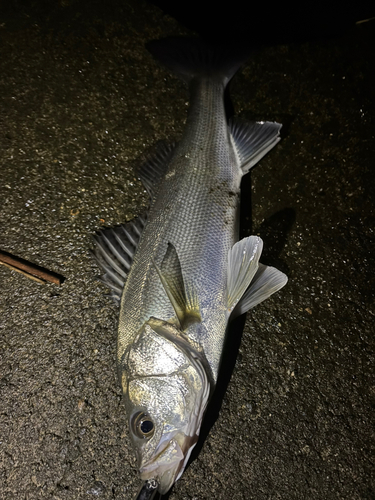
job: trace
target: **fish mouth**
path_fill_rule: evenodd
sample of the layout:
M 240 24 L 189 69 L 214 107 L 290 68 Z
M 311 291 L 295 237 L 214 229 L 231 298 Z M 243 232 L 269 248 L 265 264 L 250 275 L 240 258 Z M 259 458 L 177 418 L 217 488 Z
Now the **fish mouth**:
M 142 463 L 139 469 L 141 479 L 144 480 L 156 479 L 159 483 L 159 493 L 166 494 L 169 490 L 182 474 L 192 451 L 196 443 L 197 439 L 193 440 L 190 436 L 180 435 L 176 435 L 163 440 L 159 445 L 154 456 L 149 460 Z

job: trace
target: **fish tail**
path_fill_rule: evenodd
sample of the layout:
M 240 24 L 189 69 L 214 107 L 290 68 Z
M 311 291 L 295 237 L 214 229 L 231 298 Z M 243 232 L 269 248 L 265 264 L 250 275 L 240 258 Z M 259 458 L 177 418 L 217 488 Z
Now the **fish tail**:
M 145 46 L 153 56 L 157 60 L 187 83 L 189 84 L 191 80 L 207 78 L 223 83 L 224 88 L 237 71 L 246 58 L 237 52 L 235 55 L 225 48 L 218 46 L 213 46 L 198 38 L 180 37 L 170 37 L 163 39 L 150 42 Z

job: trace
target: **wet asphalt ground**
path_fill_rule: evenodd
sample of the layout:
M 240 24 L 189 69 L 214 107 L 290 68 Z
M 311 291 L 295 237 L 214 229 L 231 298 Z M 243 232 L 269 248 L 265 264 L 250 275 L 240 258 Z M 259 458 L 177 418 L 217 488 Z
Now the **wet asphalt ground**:
M 70 0 L 47 3 L 15 2 L 0 14 L 0 190 L 1 212 L 0 248 L 65 276 L 63 285 L 42 285 L 0 265 L 0 499 L 133 499 L 139 483 L 116 375 L 115 357 L 117 309 L 95 277 L 99 272 L 89 253 L 92 234 L 101 227 L 119 224 L 144 211 L 148 196 L 132 171 L 140 156 L 159 139 L 179 139 L 186 118 L 188 95 L 185 85 L 156 64 L 143 46 L 149 39 L 190 33 L 183 25 L 153 5 L 137 1 L 92 3 Z M 230 84 L 231 108 L 242 118 L 283 122 L 283 140 L 243 181 L 241 235 L 260 234 L 264 241 L 264 263 L 275 265 L 290 276 L 284 289 L 236 323 L 231 330 L 218 391 L 202 431 L 205 438 L 188 469 L 170 493 L 170 500 L 205 499 L 360 500 L 375 498 L 373 469 L 374 451 L 374 193 L 374 22 L 353 24 L 329 37 L 316 37 L 269 44 L 252 55 Z

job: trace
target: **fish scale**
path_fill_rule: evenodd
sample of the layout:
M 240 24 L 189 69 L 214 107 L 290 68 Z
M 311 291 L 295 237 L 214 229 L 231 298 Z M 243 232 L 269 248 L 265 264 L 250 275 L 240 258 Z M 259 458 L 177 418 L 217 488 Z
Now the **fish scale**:
M 236 219 L 237 206 L 229 192 L 239 191 L 241 173 L 239 165 L 234 162 L 234 156 L 231 152 L 223 101 L 224 86 L 210 81 L 200 82 L 193 91 L 194 104 L 189 114 L 186 125 L 186 133 L 177 147 L 157 199 L 150 210 L 148 222 L 142 235 L 138 252 L 145 257 L 136 267 L 134 262 L 123 292 L 119 325 L 118 348 L 118 360 L 122 358 L 124 352 L 135 337 L 140 327 L 151 315 L 168 321 L 174 313 L 169 300 L 148 257 L 152 254 L 157 262 L 163 258 L 168 241 L 175 245 L 182 265 L 182 272 L 196 287 L 202 310 L 202 329 L 191 331 L 192 339 L 202 345 L 216 381 L 227 320 L 225 302 L 226 278 L 226 258 L 229 250 L 236 240 L 235 229 L 232 223 Z M 139 303 L 147 305 L 140 311 Z M 173 177 L 167 175 L 175 171 Z M 139 283 L 147 283 L 143 288 Z M 217 118 L 212 122 L 212 115 Z M 223 228 L 223 220 L 227 221 Z
M 151 52 L 190 85 L 190 107 L 182 138 L 174 148 L 164 145 L 139 168 L 139 175 L 151 197 L 148 215 L 118 227 L 100 231 L 96 236 L 96 258 L 106 273 L 101 278 L 112 290 L 112 296 L 117 303 L 121 294 L 117 347 L 118 371 L 129 421 L 129 433 L 136 452 L 140 475 L 145 482 L 137 499 L 150 498 L 157 489 L 162 494 L 166 493 L 183 472 L 198 438 L 204 413 L 217 380 L 227 326 L 230 320 L 254 307 L 286 284 L 287 277 L 279 271 L 259 263 L 263 243 L 259 237 L 251 236 L 238 241 L 238 215 L 241 178 L 279 141 L 280 123 L 227 121 L 223 99 L 225 86 L 238 68 L 239 64 L 196 39 L 175 39 L 155 42 L 150 46 Z

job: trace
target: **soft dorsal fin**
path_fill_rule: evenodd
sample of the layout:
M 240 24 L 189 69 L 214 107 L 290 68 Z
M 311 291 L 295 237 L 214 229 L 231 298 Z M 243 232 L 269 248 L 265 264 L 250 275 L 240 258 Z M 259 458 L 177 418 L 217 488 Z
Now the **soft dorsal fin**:
M 146 222 L 146 216 L 143 217 L 138 217 L 127 223 L 116 227 L 103 229 L 97 232 L 93 237 L 96 244 L 96 249 L 92 252 L 97 262 L 104 272 L 104 273 L 99 279 L 111 289 L 111 296 L 118 305 L 121 298 L 122 290 L 132 263 L 135 252 L 144 227 Z
M 153 151 L 142 164 L 141 166 L 136 169 L 136 174 L 141 180 L 150 197 L 153 198 L 158 188 L 160 182 L 164 177 L 167 171 L 169 163 L 173 155 L 175 148 L 175 143 L 170 144 L 160 141 Z
M 280 141 L 280 134 L 281 124 L 274 122 L 246 122 L 239 119 L 231 119 L 229 123 L 231 137 L 233 146 L 238 158 L 240 166 L 244 175 Z
M 263 243 L 260 237 L 254 236 L 249 236 L 234 244 L 228 253 L 227 295 L 227 305 L 229 313 L 231 313 L 243 295 L 250 284 L 258 268 L 258 263 L 263 247 Z
M 169 242 L 167 250 L 159 269 L 154 260 L 153 262 L 165 290 L 175 311 L 181 327 L 182 331 L 186 329 L 192 323 L 201 321 L 198 299 L 193 287 L 189 286 L 185 286 L 180 261 L 175 247 Z

